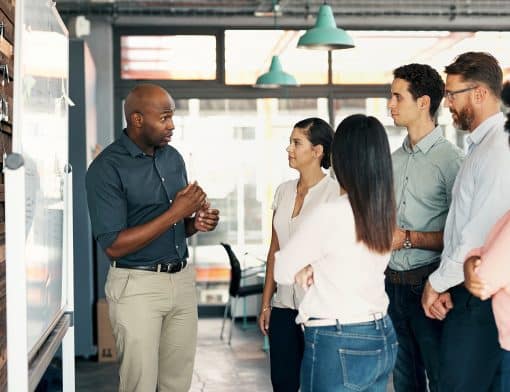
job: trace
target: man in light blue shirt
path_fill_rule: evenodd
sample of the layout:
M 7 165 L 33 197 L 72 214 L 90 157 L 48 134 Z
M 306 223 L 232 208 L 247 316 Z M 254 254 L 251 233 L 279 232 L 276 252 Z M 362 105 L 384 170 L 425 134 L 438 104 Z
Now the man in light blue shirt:
M 464 287 L 463 266 L 467 252 L 482 245 L 490 229 L 502 215 L 510 209 L 510 178 L 508 171 L 510 160 L 504 127 L 504 117 L 500 110 L 500 97 L 502 82 L 502 71 L 496 59 L 489 54 L 477 52 L 469 52 L 461 55 L 445 69 L 447 75 L 445 102 L 457 127 L 471 132 L 467 139 L 469 147 L 467 155 L 459 171 L 452 193 L 452 204 L 447 218 L 444 235 L 444 250 L 442 254 L 440 267 L 430 276 L 423 293 L 422 304 L 425 312 L 430 318 L 444 319 L 442 342 L 440 358 L 440 382 L 441 390 L 470 392 L 500 391 L 501 363 L 502 352 L 498 344 L 496 327 L 490 301 L 482 301 L 470 294 Z M 451 294 L 452 310 L 449 305 Z
M 395 69 L 391 90 L 391 98 L 388 105 L 396 126 L 406 127 L 408 133 L 402 145 L 392 156 L 397 208 L 397 227 L 394 233 L 393 249 L 386 275 L 386 290 L 390 301 L 389 312 L 397 333 L 399 348 L 393 376 L 394 391 L 435 392 L 439 390 L 439 357 L 442 323 L 426 317 L 420 302 L 424 285 L 428 277 L 438 266 L 443 245 L 443 231 L 451 200 L 451 191 L 463 157 L 462 151 L 444 138 L 441 127 L 435 124 L 436 113 L 444 94 L 444 83 L 437 71 L 425 64 L 408 64 Z

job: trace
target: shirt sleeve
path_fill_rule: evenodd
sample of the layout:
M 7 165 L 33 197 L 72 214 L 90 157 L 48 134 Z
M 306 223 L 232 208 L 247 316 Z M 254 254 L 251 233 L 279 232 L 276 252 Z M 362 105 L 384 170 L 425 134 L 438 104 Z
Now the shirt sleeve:
M 317 207 L 317 209 L 307 216 L 305 221 L 304 221 L 283 248 L 279 251 L 275 253 L 275 268 L 274 266 L 275 281 L 279 283 L 288 285 L 294 283 L 295 274 L 308 264 L 313 264 L 322 258 L 323 254 L 323 241 L 327 241 L 326 235 L 325 224 L 327 218 L 325 211 L 322 207 Z
M 463 275 L 463 261 L 459 262 L 447 256 L 443 255 L 441 263 L 438 269 L 429 276 L 429 280 L 434 290 L 441 293 L 447 291 L 451 287 L 455 286 L 459 284 L 464 280 Z
M 464 189 L 463 183 L 459 184 L 458 196 L 454 196 L 460 204 L 455 207 L 457 211 L 461 210 L 466 211 L 469 215 L 463 227 L 455 227 L 456 235 L 451 237 L 451 244 L 445 244 L 440 267 L 435 272 L 431 274 L 429 279 L 432 286 L 437 292 L 443 292 L 463 282 L 464 278 L 463 267 L 465 256 L 474 248 L 481 247 L 492 226 L 506 211 L 510 197 L 510 177 L 502 172 L 501 163 L 497 154 L 488 159 L 479 166 L 472 168 L 471 178 L 462 178 L 461 181 L 474 181 L 474 193 Z M 457 222 L 453 221 L 454 227 Z M 507 160 L 502 159 L 505 163 Z
M 280 202 L 281 195 L 282 191 L 283 184 L 280 184 L 276 189 L 274 196 L 273 202 L 271 208 L 274 211 L 276 211 Z
M 127 202 L 118 173 L 113 166 L 103 161 L 92 163 L 86 175 L 86 183 L 87 199 L 93 233 L 95 238 L 104 250 L 114 242 L 117 237 L 119 232 L 127 227 Z
M 462 151 L 458 151 L 454 160 L 450 161 L 443 170 L 443 174 L 445 189 L 446 193 L 447 205 L 450 206 L 452 201 L 452 190 L 458 173 L 464 157 Z

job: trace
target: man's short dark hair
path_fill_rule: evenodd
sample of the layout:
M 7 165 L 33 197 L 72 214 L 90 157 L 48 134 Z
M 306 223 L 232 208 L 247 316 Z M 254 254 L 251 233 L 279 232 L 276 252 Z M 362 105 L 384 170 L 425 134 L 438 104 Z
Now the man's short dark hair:
M 445 67 L 446 74 L 451 75 L 461 75 L 465 81 L 482 82 L 491 90 L 495 97 L 500 97 L 502 86 L 503 73 L 498 61 L 495 57 L 488 53 L 482 52 L 466 52 L 456 57 L 453 63 Z
M 393 71 L 394 78 L 403 79 L 409 83 L 409 91 L 415 100 L 425 95 L 429 96 L 430 100 L 430 107 L 429 112 L 431 117 L 434 118 L 444 95 L 445 86 L 444 82 L 438 72 L 427 64 L 418 64 L 414 63 L 399 67 Z

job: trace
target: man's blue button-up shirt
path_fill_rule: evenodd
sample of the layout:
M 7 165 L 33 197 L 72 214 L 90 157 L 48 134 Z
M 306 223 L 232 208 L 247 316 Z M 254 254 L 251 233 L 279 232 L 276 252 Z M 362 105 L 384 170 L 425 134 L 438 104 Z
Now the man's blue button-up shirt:
M 187 176 L 183 158 L 177 150 L 169 145 L 156 149 L 153 156 L 145 154 L 128 136 L 124 130 L 121 137 L 107 147 L 92 163 L 87 171 L 86 180 L 87 197 L 94 237 L 104 249 L 108 248 L 115 240 L 121 230 L 143 224 L 157 217 L 169 209 L 177 192 L 187 185 Z M 188 256 L 184 221 L 180 221 L 143 248 L 118 260 L 135 265 L 151 265 L 160 262 L 181 259 Z

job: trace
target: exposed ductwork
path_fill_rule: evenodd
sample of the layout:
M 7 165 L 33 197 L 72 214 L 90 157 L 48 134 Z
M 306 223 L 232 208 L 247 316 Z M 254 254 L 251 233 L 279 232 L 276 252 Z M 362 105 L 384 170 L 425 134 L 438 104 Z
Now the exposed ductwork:
M 160 15 L 175 16 L 253 16 L 257 13 L 261 15 L 270 15 L 276 4 L 282 16 L 297 17 L 306 17 L 315 14 L 323 1 L 313 0 L 205 0 L 155 0 L 151 1 L 131 0 L 63 0 L 57 2 L 57 6 L 61 13 L 72 14 Z M 455 0 L 451 1 L 431 0 L 423 0 L 419 1 L 411 0 L 331 0 L 327 2 L 333 9 L 336 16 L 378 16 L 382 17 L 397 16 L 447 16 L 453 18 L 458 16 L 475 18 L 482 16 L 510 16 L 510 1 L 504 0 Z

